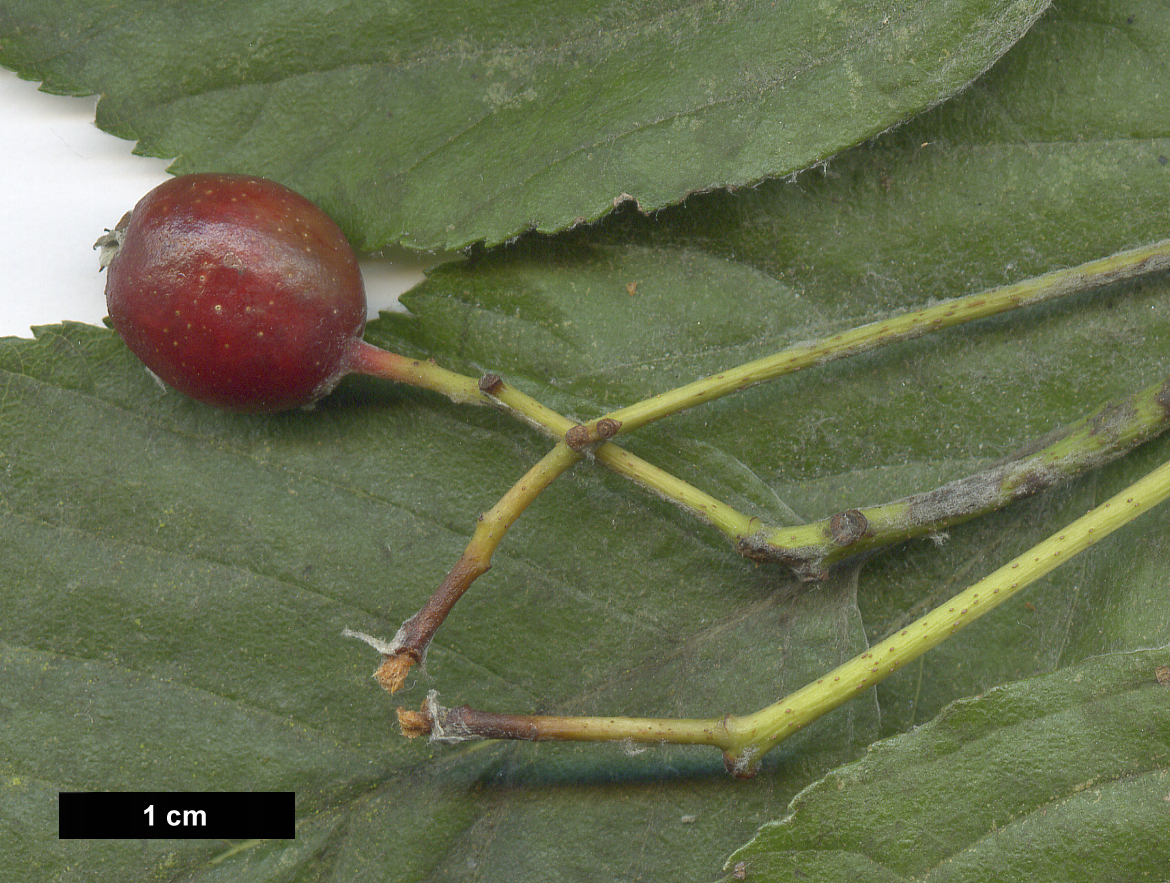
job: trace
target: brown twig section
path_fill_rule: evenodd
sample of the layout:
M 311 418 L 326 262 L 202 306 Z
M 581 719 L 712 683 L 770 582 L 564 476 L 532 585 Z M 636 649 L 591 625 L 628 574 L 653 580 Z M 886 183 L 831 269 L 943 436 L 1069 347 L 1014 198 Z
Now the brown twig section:
M 363 633 L 345 629 L 344 636 L 361 639 L 380 652 L 384 658 L 373 676 L 391 694 L 401 689 L 410 670 L 414 665 L 423 663 L 434 634 L 457 602 L 476 579 L 490 568 L 492 556 L 508 530 L 537 496 L 557 477 L 581 459 L 582 455 L 559 443 L 521 478 L 491 509 L 480 516 L 472 537 L 461 556 L 422 608 L 402 625 L 391 642 L 385 642 Z
M 736 747 L 736 737 L 728 727 L 730 716 L 707 719 L 551 716 L 485 712 L 465 706 L 451 708 L 439 705 L 435 691 L 431 691 L 418 711 L 399 708 L 396 713 L 404 735 L 410 738 L 428 736 L 430 741 L 448 744 L 477 740 L 564 741 L 593 742 L 602 741 L 660 745 L 667 744 L 706 745 L 729 751 Z

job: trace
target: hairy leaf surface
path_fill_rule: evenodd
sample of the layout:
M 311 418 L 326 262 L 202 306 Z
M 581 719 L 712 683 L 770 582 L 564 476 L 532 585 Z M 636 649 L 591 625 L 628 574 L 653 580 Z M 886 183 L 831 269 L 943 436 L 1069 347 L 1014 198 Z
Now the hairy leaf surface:
M 728 859 L 729 868 L 742 863 L 748 880 L 895 881 L 1064 881 L 1159 878 L 1170 865 L 1170 767 L 1170 647 L 1095 658 L 1044 677 L 1012 684 L 948 706 L 938 717 L 912 733 L 875 744 L 863 760 L 837 770 L 796 797 L 786 818 L 764 827 L 751 842 Z

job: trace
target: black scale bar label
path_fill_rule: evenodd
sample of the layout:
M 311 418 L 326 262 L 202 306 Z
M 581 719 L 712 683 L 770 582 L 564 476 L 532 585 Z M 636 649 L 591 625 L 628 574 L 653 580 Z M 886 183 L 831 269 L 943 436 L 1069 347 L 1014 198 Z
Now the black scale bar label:
M 59 797 L 59 839 L 293 839 L 295 835 L 295 792 L 60 792 Z

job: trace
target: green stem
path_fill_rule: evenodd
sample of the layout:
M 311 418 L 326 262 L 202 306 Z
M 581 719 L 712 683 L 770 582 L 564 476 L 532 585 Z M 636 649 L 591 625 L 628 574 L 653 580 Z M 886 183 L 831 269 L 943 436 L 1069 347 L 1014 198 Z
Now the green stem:
M 459 374 L 439 366 L 432 360 L 411 359 L 382 349 L 365 341 L 358 341 L 347 361 L 348 373 L 357 373 L 438 392 L 458 404 L 476 404 L 503 408 L 558 441 L 576 424 L 513 386 L 506 384 L 496 375 L 488 374 L 478 379 Z
M 1012 597 L 1021 589 L 1039 579 L 1170 496 L 1170 462 L 1167 462 L 1094 509 L 887 639 L 776 704 L 734 722 L 734 745 L 728 753 L 729 762 L 755 765 L 753 760 L 805 725 L 868 689 Z
M 578 425 L 491 374 L 478 380 L 443 369 L 430 360 L 409 359 L 364 343 L 351 355 L 350 370 L 438 391 L 457 402 L 499 406 L 579 452 L 593 448 L 597 461 L 720 530 L 747 558 L 788 564 L 801 579 L 820 579 L 832 564 L 872 548 L 927 534 L 995 509 L 1114 458 L 1166 428 L 1168 409 L 1166 391 L 1154 386 L 1133 398 L 1131 412 L 1106 408 L 1066 430 L 1064 441 L 1029 459 L 976 474 L 932 491 L 878 506 L 848 510 L 811 524 L 786 528 L 769 527 L 608 441 L 635 427 L 754 384 L 805 368 L 999 313 L 1170 267 L 1170 239 L 1157 243 L 864 326 L 787 350 L 624 408 L 585 425 Z M 1110 431 L 1097 431 L 1102 422 Z
M 796 345 L 770 356 L 701 379 L 608 414 L 574 430 L 567 440 L 574 449 L 581 449 L 721 397 L 790 373 L 869 351 L 936 331 L 1145 274 L 1170 268 L 1170 239 L 1162 241 L 987 291 L 939 303 L 934 306 L 871 323 L 810 343 Z
M 790 735 L 873 686 L 1081 552 L 1170 497 L 1170 461 L 1061 530 L 890 637 L 771 706 L 746 716 L 725 715 L 706 719 L 671 719 L 610 717 L 540 716 L 483 712 L 467 708 L 444 708 L 431 693 L 420 711 L 399 709 L 399 718 L 406 736 L 428 735 L 444 743 L 486 738 L 561 741 L 614 741 L 705 745 L 721 749 L 730 772 L 743 779 L 756 774 L 761 757 Z
M 803 580 L 823 579 L 831 565 L 864 552 L 933 533 L 1000 508 L 1115 460 L 1134 448 L 1165 431 L 1170 424 L 1170 381 L 1169 377 L 1128 397 L 1106 404 L 1093 413 L 1030 444 L 988 468 L 935 489 L 879 505 L 845 510 L 809 524 L 783 527 L 770 526 L 743 513 L 610 442 L 595 450 L 595 457 L 607 467 L 719 530 L 744 556 L 756 561 L 784 564 Z
M 1107 404 L 1093 413 L 1028 446 L 987 469 L 928 491 L 876 506 L 845 510 L 820 521 L 793 527 L 758 527 L 752 534 L 739 537 L 737 547 L 743 555 L 757 561 L 781 563 L 791 567 L 802 579 L 822 579 L 829 566 L 870 549 L 933 533 L 997 509 L 1106 464 L 1166 430 L 1170 423 L 1170 377 L 1128 397 Z
M 596 449 L 594 456 L 597 461 L 651 493 L 673 504 L 703 522 L 716 528 L 734 544 L 759 532 L 764 526 L 760 519 L 747 516 L 725 503 L 613 443 L 607 443 Z
M 721 530 L 748 558 L 786 563 L 802 578 L 820 578 L 831 563 L 873 547 L 934 531 L 992 509 L 1116 456 L 1153 432 L 1130 428 L 1121 417 L 1110 432 L 1100 431 L 1104 410 L 1041 454 L 1016 467 L 983 473 L 925 494 L 864 510 L 851 509 L 818 523 L 792 528 L 770 528 L 608 441 L 620 433 L 685 408 L 798 369 L 1065 294 L 1170 266 L 1170 239 L 1157 244 L 859 328 L 772 356 L 674 390 L 581 427 L 491 374 L 477 380 L 439 367 L 431 360 L 410 359 L 361 341 L 349 357 L 349 370 L 437 391 L 456 402 L 500 406 L 562 442 L 482 518 L 465 552 L 423 608 L 403 625 L 391 643 L 351 631 L 384 654 L 376 677 L 391 693 L 402 687 L 408 669 L 422 660 L 437 628 L 471 583 L 486 571 L 502 536 L 537 494 L 590 448 L 601 463 Z M 1137 411 L 1166 419 L 1168 396 L 1159 386 L 1153 400 Z

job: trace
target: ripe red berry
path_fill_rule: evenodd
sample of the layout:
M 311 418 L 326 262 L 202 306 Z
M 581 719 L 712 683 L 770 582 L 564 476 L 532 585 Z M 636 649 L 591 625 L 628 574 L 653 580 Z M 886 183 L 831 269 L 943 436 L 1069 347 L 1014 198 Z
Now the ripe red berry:
M 261 178 L 224 174 L 194 174 L 170 179 L 144 196 L 122 225 L 98 243 L 115 252 L 108 261 L 107 306 L 113 325 L 131 350 L 163 381 L 193 398 L 233 411 L 267 413 L 309 405 L 326 395 L 350 369 L 350 356 L 359 348 L 366 315 L 365 290 L 356 260 L 340 228 L 318 207 L 286 187 Z

